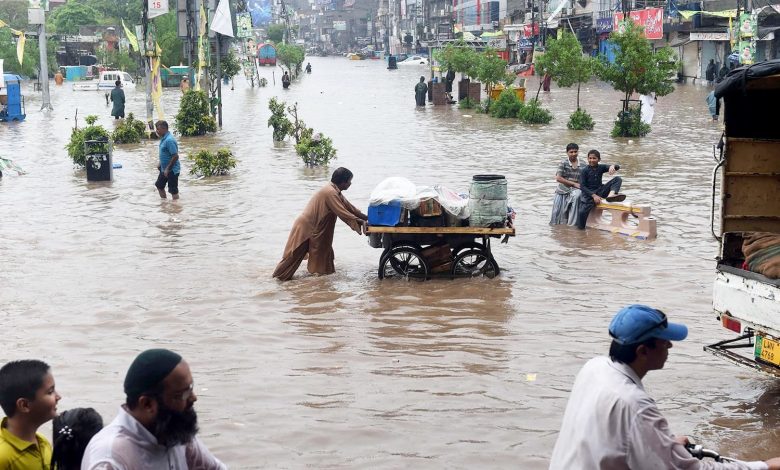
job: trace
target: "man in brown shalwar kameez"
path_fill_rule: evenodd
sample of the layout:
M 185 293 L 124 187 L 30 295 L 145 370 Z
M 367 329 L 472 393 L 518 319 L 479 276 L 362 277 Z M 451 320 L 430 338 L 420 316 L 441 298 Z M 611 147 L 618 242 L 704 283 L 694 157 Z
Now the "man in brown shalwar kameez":
M 283 281 L 290 280 L 308 253 L 307 271 L 314 274 L 331 274 L 335 272 L 332 244 L 337 216 L 359 234 L 362 234 L 368 217 L 345 199 L 341 193 L 350 187 L 353 175 L 349 169 L 337 168 L 332 175 L 331 182 L 314 194 L 302 213 L 294 223 L 284 250 L 283 258 L 274 270 L 273 277 Z

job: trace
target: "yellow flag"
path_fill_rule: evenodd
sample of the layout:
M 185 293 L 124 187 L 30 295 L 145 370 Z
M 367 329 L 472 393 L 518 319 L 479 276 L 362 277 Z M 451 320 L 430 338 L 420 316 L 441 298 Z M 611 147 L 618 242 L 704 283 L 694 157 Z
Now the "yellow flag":
M 206 12 L 203 5 L 203 2 L 201 2 L 200 13 L 199 36 L 201 37 L 205 34 L 207 25 L 207 17 Z
M 158 118 L 160 120 L 164 120 L 164 115 L 161 101 L 162 91 L 162 87 L 160 69 L 162 51 L 159 44 L 155 43 L 155 56 L 151 58 L 151 78 L 152 86 L 151 95 L 154 106 L 157 110 Z
M 17 46 L 17 56 L 19 64 L 22 65 L 24 56 L 24 49 L 26 38 L 23 32 L 19 36 Z
M 732 19 L 732 17 L 729 17 L 729 27 L 730 43 L 730 47 L 733 49 L 735 45 L 735 32 L 733 28 Z
M 0 27 L 5 27 L 7 24 L 1 20 L 0 21 Z
M 137 39 L 136 35 L 131 32 L 127 27 L 124 22 L 124 20 L 122 20 L 122 24 L 124 31 L 131 46 L 136 52 L 139 52 L 140 50 Z

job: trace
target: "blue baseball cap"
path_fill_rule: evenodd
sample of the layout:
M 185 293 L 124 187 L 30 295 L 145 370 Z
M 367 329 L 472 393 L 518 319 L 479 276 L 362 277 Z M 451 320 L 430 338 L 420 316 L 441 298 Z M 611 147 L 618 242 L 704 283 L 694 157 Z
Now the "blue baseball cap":
M 622 345 L 640 343 L 651 338 L 675 341 L 685 340 L 689 331 L 685 325 L 668 322 L 666 315 L 661 311 L 645 305 L 633 304 L 623 308 L 615 315 L 610 324 L 609 329 L 610 336 L 618 343 Z

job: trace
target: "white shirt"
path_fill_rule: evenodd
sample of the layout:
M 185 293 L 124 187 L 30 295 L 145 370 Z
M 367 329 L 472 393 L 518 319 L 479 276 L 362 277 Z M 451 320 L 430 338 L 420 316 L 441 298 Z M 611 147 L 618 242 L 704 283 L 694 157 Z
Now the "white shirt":
M 120 407 L 119 413 L 113 421 L 90 440 L 82 460 L 81 470 L 185 470 L 189 469 L 208 470 L 226 470 L 227 466 L 213 456 L 201 441 L 196 436 L 190 443 L 167 448 L 158 444 L 156 437 L 127 412 L 124 408 Z
M 765 470 L 769 467 L 763 462 L 716 463 L 710 459 L 699 460 L 691 456 L 684 446 L 675 441 L 667 422 L 658 409 L 653 399 L 645 392 L 641 380 L 629 366 L 612 360 L 608 357 L 596 357 L 586 363 L 577 376 L 566 408 L 561 429 L 551 459 L 550 470 L 576 470 L 580 469 L 617 470 L 633 469 L 684 470 Z

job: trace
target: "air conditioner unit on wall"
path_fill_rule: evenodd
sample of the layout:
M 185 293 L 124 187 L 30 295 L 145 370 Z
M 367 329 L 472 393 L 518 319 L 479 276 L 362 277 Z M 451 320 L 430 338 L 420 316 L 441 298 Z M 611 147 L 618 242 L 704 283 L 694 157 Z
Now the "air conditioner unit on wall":
M 526 12 L 525 15 L 525 22 L 527 23 L 531 21 L 532 21 L 533 17 L 533 13 L 531 12 Z

